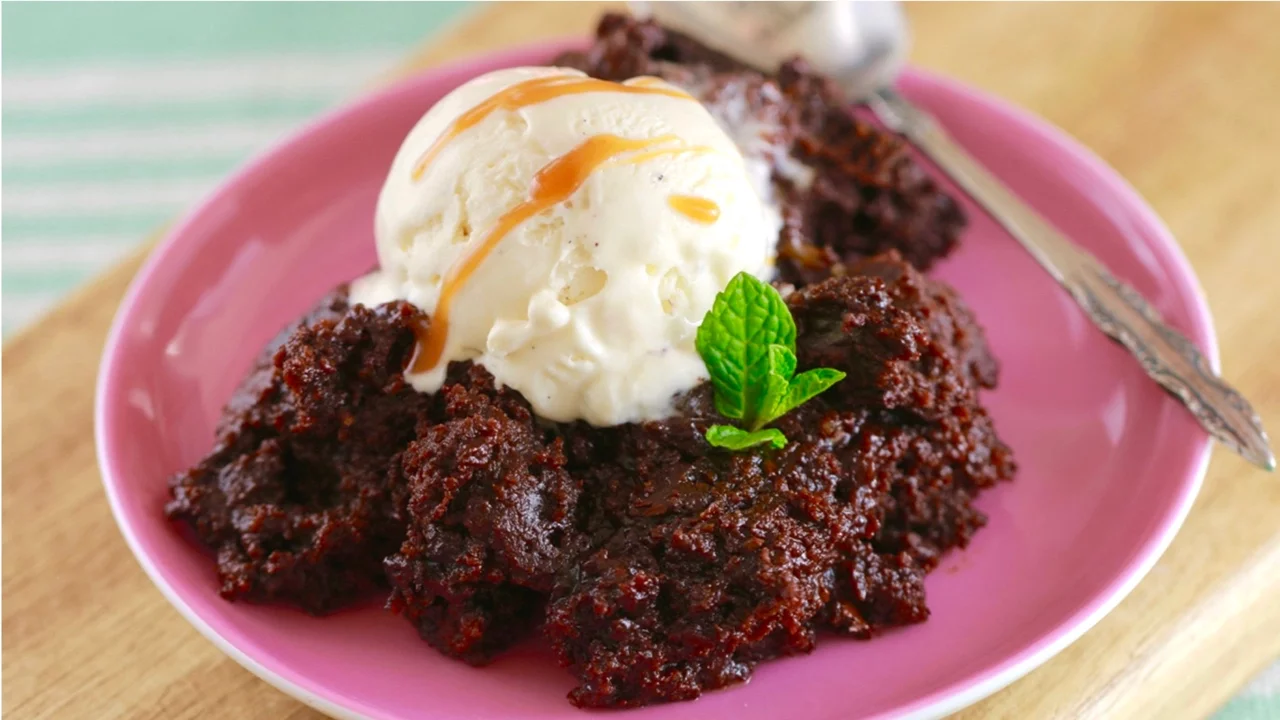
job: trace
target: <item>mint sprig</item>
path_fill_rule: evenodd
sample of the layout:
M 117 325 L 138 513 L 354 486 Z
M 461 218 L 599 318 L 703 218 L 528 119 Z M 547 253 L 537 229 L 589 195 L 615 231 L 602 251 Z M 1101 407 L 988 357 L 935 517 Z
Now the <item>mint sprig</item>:
M 784 300 L 774 287 L 743 271 L 735 276 L 719 295 L 698 330 L 694 344 L 707 367 L 715 392 L 716 409 L 725 417 L 740 421 L 741 426 L 715 425 L 708 429 L 705 437 L 712 445 L 731 450 L 741 450 L 767 443 L 777 450 L 788 441 L 780 430 L 764 427 L 827 389 L 845 377 L 845 373 L 832 369 L 813 369 L 796 376 L 795 323 Z
M 748 449 L 757 445 L 768 443 L 773 449 L 779 449 L 786 445 L 787 439 L 781 431 L 775 428 L 769 428 L 753 432 L 749 432 L 733 425 L 714 425 L 706 431 L 706 438 L 711 445 L 735 451 Z

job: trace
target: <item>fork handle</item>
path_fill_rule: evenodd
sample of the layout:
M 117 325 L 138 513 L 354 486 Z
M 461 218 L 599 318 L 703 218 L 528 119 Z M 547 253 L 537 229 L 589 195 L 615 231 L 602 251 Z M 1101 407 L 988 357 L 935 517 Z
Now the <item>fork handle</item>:
M 1067 290 L 1097 327 L 1128 349 L 1137 359 L 1146 373 L 1188 408 L 1199 423 L 1213 436 L 1251 462 L 1269 471 L 1277 464 L 1259 417 L 1242 395 L 1215 374 L 1201 353 L 1189 339 L 1167 325 L 1139 293 L 1112 275 L 1099 260 L 1070 241 L 956 143 L 931 116 L 888 88 L 874 93 L 867 104 L 886 126 L 903 135 L 941 168 L 1021 244 L 1034 258 Z

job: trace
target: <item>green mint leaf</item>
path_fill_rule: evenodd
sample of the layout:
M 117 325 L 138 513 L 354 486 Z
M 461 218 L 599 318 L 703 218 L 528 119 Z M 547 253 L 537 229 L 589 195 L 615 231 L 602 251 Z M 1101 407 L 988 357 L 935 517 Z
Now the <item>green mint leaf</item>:
M 730 301 L 721 293 L 699 327 L 695 339 L 695 347 L 706 365 L 715 393 L 715 402 L 718 412 L 727 418 L 742 419 L 746 412 L 745 364 L 746 352 L 741 323 L 734 318 Z
M 711 445 L 733 451 L 739 451 L 767 443 L 774 449 L 779 449 L 785 446 L 787 439 L 781 431 L 773 428 L 749 432 L 735 426 L 723 425 L 714 425 L 706 431 L 706 438 Z
M 797 360 L 794 349 L 794 345 L 788 346 L 773 344 L 768 347 L 767 354 L 768 370 L 771 375 L 777 375 L 789 383 L 795 372 L 797 365 Z
M 788 442 L 779 429 L 763 427 L 842 380 L 846 374 L 833 369 L 814 369 L 795 377 L 797 362 L 795 348 L 796 328 L 788 307 L 776 289 L 747 273 L 738 273 L 717 297 L 698 330 L 694 343 L 707 368 L 715 391 L 715 407 L 725 417 L 740 421 L 745 427 L 714 425 L 706 431 L 706 438 L 712 446 L 741 451 L 764 443 L 777 450 Z
M 788 412 L 818 395 L 845 378 L 846 374 L 838 370 L 827 368 L 820 368 L 806 371 L 792 380 L 785 403 L 786 407 L 781 414 Z
M 721 415 L 731 419 L 742 420 L 745 413 L 745 391 L 739 386 L 719 383 L 715 382 L 713 373 L 713 384 L 715 388 L 714 403 L 717 410 Z
M 757 430 L 783 414 L 790 408 L 786 405 L 791 380 L 796 368 L 796 356 L 792 349 L 779 345 L 772 345 L 768 347 L 767 364 L 767 371 L 765 389 L 758 414 L 748 424 L 749 429 Z
M 762 402 L 767 391 L 768 363 L 768 348 L 776 344 L 788 349 L 794 348 L 796 328 L 788 308 L 779 293 L 772 286 L 743 271 L 735 276 L 719 295 L 698 329 L 694 344 L 705 363 L 716 393 L 715 399 L 718 412 L 729 418 L 754 422 L 761 414 Z

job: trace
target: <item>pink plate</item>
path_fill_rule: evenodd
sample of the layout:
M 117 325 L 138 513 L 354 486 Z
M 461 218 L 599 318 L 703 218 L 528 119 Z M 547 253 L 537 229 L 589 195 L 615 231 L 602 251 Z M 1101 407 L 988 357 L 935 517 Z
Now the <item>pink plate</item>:
M 333 286 L 373 266 L 372 212 L 380 184 L 402 137 L 432 103 L 466 79 L 494 68 L 546 62 L 563 44 L 515 50 L 430 72 L 329 116 L 238 173 L 169 235 L 134 282 L 110 333 L 98 388 L 96 440 L 107 493 L 122 531 L 145 570 L 182 614 L 225 652 L 269 682 L 327 713 L 348 718 L 578 718 L 564 697 L 572 680 L 538 644 L 520 648 L 483 670 L 446 659 L 420 641 L 405 622 L 373 606 L 318 620 L 290 610 L 228 603 L 218 598 L 211 562 L 162 517 L 166 478 L 208 450 L 217 413 L 261 346 Z M 1127 354 L 1098 333 L 1050 278 L 984 214 L 966 204 L 973 221 L 961 248 L 937 273 L 958 287 L 984 324 L 1004 369 L 1001 387 L 985 399 L 1022 468 L 1015 480 L 980 499 L 991 521 L 966 551 L 951 555 L 927 581 L 930 621 L 868 642 L 826 638 L 812 655 L 764 663 L 746 686 L 709 693 L 699 701 L 625 712 L 627 718 L 840 718 L 896 716 L 932 717 L 956 710 L 1015 680 L 1079 637 L 1129 592 L 1164 550 L 1189 509 L 1206 466 L 1210 443 L 1185 411 L 1150 382 Z M 966 147 L 1075 240 L 1096 254 L 1217 361 L 1210 319 L 1192 273 L 1167 230 L 1136 194 L 1111 170 L 1060 132 L 985 95 L 914 71 L 902 80 L 902 91 L 936 113 Z

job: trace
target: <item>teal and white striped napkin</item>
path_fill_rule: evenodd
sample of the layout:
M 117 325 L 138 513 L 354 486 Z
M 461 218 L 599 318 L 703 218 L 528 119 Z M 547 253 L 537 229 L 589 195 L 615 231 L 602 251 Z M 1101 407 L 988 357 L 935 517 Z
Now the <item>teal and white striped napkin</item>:
M 3 197 L 0 212 L 0 255 L 4 334 L 30 323 L 78 285 L 128 254 L 154 229 L 189 208 L 237 166 L 318 113 L 352 96 L 429 34 L 439 32 L 465 9 L 465 3 L 258 3 L 5 3 L 1 9 L 3 73 L 2 150 Z M 1218 720 L 1280 720 L 1280 668 L 1277 664 L 1219 713 Z
M 128 254 L 153 230 L 190 207 L 236 167 L 322 111 L 361 91 L 367 83 L 464 10 L 465 3 L 5 3 L 2 8 L 3 56 L 3 206 L 0 215 L 4 334 L 31 322 L 74 288 Z

